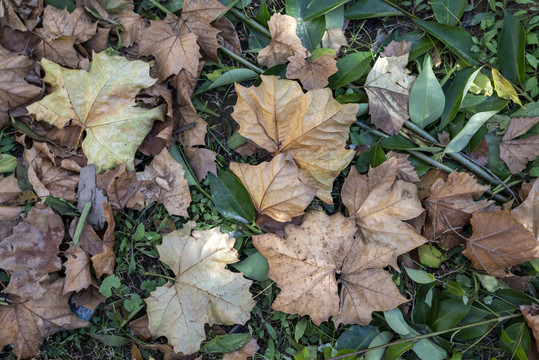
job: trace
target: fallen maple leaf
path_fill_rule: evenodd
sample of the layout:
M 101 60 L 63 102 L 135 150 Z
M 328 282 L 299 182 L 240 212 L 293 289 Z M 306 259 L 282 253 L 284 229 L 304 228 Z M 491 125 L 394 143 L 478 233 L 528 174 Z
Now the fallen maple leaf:
M 44 81 L 50 83 L 54 91 L 41 100 L 27 107 L 29 112 L 35 115 L 37 119 L 45 121 L 59 128 L 64 128 L 72 124 L 80 127 L 87 134 L 82 143 L 82 148 L 90 164 L 94 164 L 99 173 L 125 163 L 128 170 L 132 170 L 136 150 L 152 127 L 154 120 L 163 120 L 164 106 L 152 109 L 146 109 L 135 106 L 134 97 L 141 89 L 152 85 L 157 81 L 149 76 L 149 65 L 141 61 L 129 61 L 122 57 L 100 53 L 94 55 L 90 72 L 66 69 L 45 59 L 41 62 L 46 74 Z
M 79 64 L 79 56 L 75 50 L 74 46 L 76 38 L 69 36 L 62 36 L 54 39 L 43 39 L 34 49 L 35 57 L 39 60 L 45 58 L 50 61 L 57 63 L 61 65 L 73 68 L 77 68 Z
M 271 308 L 291 314 L 309 315 L 316 326 L 332 317 L 336 326 L 341 323 L 358 323 L 366 325 L 372 320 L 371 311 L 389 311 L 407 300 L 401 295 L 392 280 L 390 274 L 383 269 L 391 260 L 394 250 L 372 244 L 365 244 L 360 237 L 355 237 L 357 230 L 353 218 L 346 218 L 339 213 L 329 216 L 321 212 L 312 212 L 305 215 L 301 226 L 287 225 L 284 237 L 280 237 L 274 234 L 253 235 L 253 244 L 269 262 L 269 275 L 281 289 Z M 342 293 L 338 293 L 338 280 L 343 285 Z
M 316 193 L 315 189 L 299 181 L 298 176 L 298 169 L 290 154 L 279 154 L 269 162 L 264 162 L 256 166 L 231 162 L 230 169 L 240 180 L 246 188 L 249 193 L 254 204 L 255 209 L 259 215 L 267 215 L 276 220 L 282 222 L 291 221 L 293 217 L 303 214 L 306 207 L 310 204 Z
M 216 21 L 214 22 L 213 26 L 220 31 L 219 35 L 221 44 L 224 48 L 228 49 L 239 55 L 242 51 L 240 41 L 234 25 L 230 20 L 225 17 L 221 17 Z
M 74 38 L 74 42 L 78 44 L 87 41 L 97 33 L 97 22 L 93 23 L 82 7 L 78 7 L 71 13 L 65 9 L 59 9 L 51 5 L 47 5 L 44 9 L 43 16 L 43 26 L 35 30 L 43 39 L 56 39 L 63 36 L 66 36 Z
M 397 179 L 405 181 L 414 183 L 420 180 L 418 175 L 414 167 L 413 167 L 408 159 L 410 155 L 391 151 L 386 154 L 387 158 L 396 158 L 398 162 L 397 169 Z
M 517 137 L 523 135 L 536 124 L 539 122 L 539 117 L 520 117 L 512 119 L 506 132 L 503 138 L 503 142 L 499 143 L 500 153 L 500 157 L 508 167 L 512 174 L 516 174 L 526 168 L 527 163 L 535 159 L 539 154 L 539 135 L 537 135 L 522 139 L 514 139 Z
M 358 104 L 340 104 L 334 100 L 330 89 L 317 89 L 304 94 L 297 82 L 288 80 L 280 80 L 275 76 L 262 76 L 262 84 L 258 87 L 246 88 L 236 83 L 238 98 L 232 116 L 240 126 L 239 133 L 259 146 L 272 153 L 290 153 L 300 170 L 299 177 L 302 182 L 317 189 L 317 196 L 326 203 L 333 203 L 331 193 L 334 179 L 349 163 L 354 155 L 354 151 L 345 148 L 349 135 L 349 127 L 355 120 Z
M 142 191 L 145 186 L 145 182 L 141 182 L 137 180 L 137 176 L 135 171 L 127 172 L 125 163 L 114 169 L 108 170 L 102 174 L 97 176 L 97 187 L 102 190 L 104 190 L 109 202 L 114 210 L 122 210 L 126 207 L 131 208 L 141 209 L 145 207 L 145 200 Z
M 286 77 L 290 79 L 299 79 L 306 90 L 310 90 L 323 88 L 329 83 L 328 78 L 339 70 L 336 65 L 336 61 L 333 55 L 329 54 L 322 56 L 312 61 L 305 60 L 301 55 L 297 54 L 288 58 L 290 62 L 287 67 Z
M 216 159 L 216 154 L 212 151 L 208 149 L 186 147 L 184 149 L 184 153 L 198 181 L 202 181 L 206 177 L 209 172 L 217 176 Z
M 506 276 L 505 268 L 525 262 L 539 257 L 539 244 L 533 233 L 529 231 L 513 217 L 509 211 L 504 210 L 489 213 L 479 212 L 475 212 L 472 216 L 471 222 L 473 230 L 473 234 L 467 241 L 466 249 L 462 253 L 472 261 L 472 265 L 475 269 L 484 270 L 493 276 L 500 277 Z
M 278 13 L 274 13 L 268 22 L 269 29 L 271 36 L 271 40 L 270 45 L 259 51 L 258 58 L 259 64 L 269 67 L 286 63 L 289 57 L 297 54 L 301 57 L 305 58 L 311 55 L 309 52 L 302 44 L 301 40 L 296 32 L 297 26 L 297 21 L 294 17 Z
M 367 77 L 365 84 L 365 89 L 368 95 L 371 118 L 372 123 L 378 128 L 391 135 L 397 135 L 405 121 L 409 118 L 408 109 L 409 95 L 415 76 L 409 75 L 410 72 L 406 68 L 411 47 L 411 43 L 392 41 L 380 55 Z
M 159 287 L 146 299 L 150 330 L 153 337 L 166 336 L 176 352 L 190 354 L 199 351 L 201 342 L 205 339 L 204 323 L 231 325 L 238 323 L 245 323 L 250 317 L 250 312 L 255 303 L 248 290 L 253 281 L 245 279 L 241 273 L 234 273 L 225 269 L 226 264 L 238 262 L 237 251 L 233 248 L 235 241 L 226 234 L 222 234 L 218 228 L 202 231 L 193 231 L 196 222 L 190 221 L 180 229 L 164 236 L 162 245 L 157 246 L 161 261 L 168 265 L 176 275 L 175 282 Z

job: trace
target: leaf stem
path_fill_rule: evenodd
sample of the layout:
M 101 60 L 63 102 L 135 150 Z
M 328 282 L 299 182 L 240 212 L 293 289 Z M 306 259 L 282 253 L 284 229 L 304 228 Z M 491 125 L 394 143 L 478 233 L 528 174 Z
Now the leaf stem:
M 174 15 L 174 13 L 169 10 L 161 4 L 156 0 L 149 0 L 149 2 L 153 4 L 155 6 L 160 10 L 165 13 Z
M 175 279 L 164 275 L 154 273 L 146 272 L 142 274 L 148 276 L 153 276 L 160 277 L 173 281 L 175 281 Z
M 220 46 L 219 50 L 230 57 L 239 62 L 249 67 L 260 74 L 261 74 L 265 71 L 263 69 L 255 65 L 247 60 L 236 54 L 230 50 Z
M 403 9 L 398 5 L 388 0 L 381 0 L 385 3 L 397 9 L 407 16 L 413 19 L 419 20 L 415 15 Z
M 255 20 L 247 16 L 240 11 L 234 8 L 230 8 L 229 11 L 231 13 L 238 18 L 243 22 L 249 25 L 257 30 L 269 38 L 271 38 L 271 35 L 268 29 L 259 23 Z

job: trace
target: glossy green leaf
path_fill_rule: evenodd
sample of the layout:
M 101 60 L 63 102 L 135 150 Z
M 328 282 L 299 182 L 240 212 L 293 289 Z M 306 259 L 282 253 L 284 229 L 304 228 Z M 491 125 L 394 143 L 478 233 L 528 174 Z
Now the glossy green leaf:
M 270 19 L 270 15 L 267 7 L 266 0 L 262 0 L 258 10 L 255 17 L 255 20 L 259 23 L 266 27 L 268 27 L 267 23 Z
M 435 22 L 431 22 L 413 19 L 414 23 L 427 32 L 440 40 L 456 55 L 467 64 L 473 66 L 478 65 L 477 55 L 471 51 L 472 47 L 476 44 L 472 41 L 472 36 L 466 31 L 458 27 L 449 25 L 442 24 Z
M 8 154 L 0 154 L 0 174 L 3 173 L 10 173 L 14 171 L 16 167 L 17 163 L 17 159 L 13 156 Z
M 221 335 L 216 336 L 205 344 L 200 350 L 210 353 L 229 353 L 238 349 L 244 345 L 251 340 L 252 336 L 250 333 L 239 333 L 235 334 L 231 334 Z
M 390 16 L 395 15 L 403 15 L 398 9 L 392 6 L 381 0 L 361 0 L 363 1 L 358 1 L 347 9 L 345 13 L 346 18 L 354 20 L 369 18 Z
M 410 341 L 410 342 L 401 343 L 389 346 L 386 350 L 385 355 L 385 360 L 396 360 L 400 358 L 402 354 L 411 349 L 414 345 L 414 343 Z
M 325 17 L 319 17 L 309 21 L 305 20 L 305 17 L 310 1 L 302 0 L 286 0 L 286 14 L 295 18 L 298 20 L 297 28 L 296 32 L 301 40 L 304 47 L 311 51 L 318 47 L 326 29 L 325 22 Z
M 427 339 L 423 339 L 413 344 L 412 351 L 422 360 L 443 360 L 447 358 L 447 352 L 441 347 L 437 345 L 431 341 Z
M 367 69 L 373 58 L 371 52 L 357 52 L 348 55 L 337 61 L 338 72 L 329 77 L 329 87 L 332 89 L 337 89 L 361 78 Z
M 396 41 L 402 41 L 411 42 L 411 49 L 409 55 L 409 62 L 424 54 L 434 47 L 438 40 L 437 40 L 424 32 L 420 30 L 416 30 L 397 37 Z
M 435 16 L 436 20 L 440 23 L 448 25 L 455 25 L 460 19 L 464 13 L 467 4 L 467 0 L 431 0 L 430 3 Z
M 51 207 L 58 213 L 63 216 L 79 216 L 79 213 L 76 207 L 72 204 L 61 198 L 54 196 L 50 195 L 45 198 L 45 204 Z
M 419 284 L 426 284 L 431 283 L 435 281 L 433 274 L 431 274 L 423 270 L 419 269 L 412 269 L 405 267 L 406 272 L 410 278 L 411 279 L 415 282 Z
M 487 120 L 491 118 L 498 111 L 488 111 L 475 114 L 470 118 L 464 127 L 450 142 L 446 147 L 444 151 L 446 153 L 453 153 L 461 151 L 468 143 L 473 136 Z
M 518 308 L 521 305 L 532 305 L 535 301 L 533 298 L 522 292 L 512 289 L 501 289 L 496 292 L 496 296 L 497 296 L 509 302 Z
M 379 143 L 374 143 L 376 144 L 372 144 L 369 153 L 369 158 L 371 167 L 376 167 L 380 165 L 387 160 L 387 159 L 383 150 Z
M 410 327 L 405 320 L 400 309 L 397 308 L 395 309 L 384 312 L 384 317 L 391 329 L 400 335 L 407 335 L 411 333 Z
M 435 288 L 435 282 L 430 284 L 424 284 L 419 286 L 415 298 L 413 312 L 413 322 L 421 324 L 432 324 L 435 318 L 437 310 L 438 300 L 438 292 Z
M 530 336 L 525 322 L 521 322 L 512 324 L 501 330 L 500 343 L 501 347 L 507 355 L 514 359 L 523 360 L 527 360 L 528 358 L 527 354 L 529 353 L 530 349 Z
M 420 263 L 426 266 L 434 268 L 438 268 L 440 266 L 442 253 L 438 249 L 432 245 L 422 245 L 418 248 L 418 252 Z
M 213 82 L 207 89 L 208 90 L 222 86 L 232 84 L 236 82 L 241 82 L 258 78 L 258 74 L 252 70 L 248 69 L 239 69 L 235 69 L 228 71 L 224 73 Z
M 379 330 L 374 326 L 369 325 L 365 326 L 357 325 L 353 325 L 342 333 L 335 345 L 335 349 L 339 350 L 346 349 L 350 349 L 361 350 L 366 349 L 374 338 L 380 334 Z
M 434 331 L 439 331 L 449 329 L 455 325 L 467 315 L 471 308 L 473 302 L 469 301 L 465 306 L 461 299 L 448 299 L 441 301 L 438 305 L 438 310 L 434 321 L 431 326 Z
M 376 336 L 369 344 L 368 348 L 371 348 L 379 346 L 384 345 L 390 342 L 393 337 L 393 333 L 389 331 L 384 331 Z M 383 356 L 386 349 L 385 348 L 382 348 L 369 351 L 365 354 L 365 360 L 380 360 Z
M 262 281 L 269 280 L 268 274 L 269 266 L 267 260 L 257 251 L 238 263 L 230 264 L 230 266 L 243 273 L 245 277 L 258 281 Z
M 504 9 L 504 18 L 503 27 L 500 35 L 498 49 L 497 48 L 499 66 L 502 73 L 506 78 L 514 82 L 522 83 L 525 77 L 525 31 L 523 26 L 520 21 Z
M 415 81 L 410 92 L 409 103 L 409 113 L 411 121 L 420 127 L 424 128 L 438 119 L 443 112 L 445 103 L 445 95 L 432 69 L 432 65 L 430 55 L 426 54 L 421 72 Z
M 403 150 L 415 148 L 418 147 L 414 143 L 400 135 L 396 135 L 392 136 L 389 136 L 385 138 L 380 141 L 380 145 L 385 149 L 394 150 Z
M 491 328 L 492 324 L 486 324 L 478 325 L 460 330 L 455 333 L 451 334 L 452 337 L 458 339 L 473 339 L 482 336 Z M 492 317 L 492 313 L 484 309 L 480 309 L 472 307 L 467 315 L 461 321 L 458 325 L 464 325 L 479 322 L 487 317 Z
M 308 5 L 304 15 L 304 21 L 310 21 L 327 13 L 337 8 L 342 5 L 350 1 L 348 0 L 326 0 L 324 1 L 312 0 L 309 5 Z
M 210 187 L 212 199 L 217 209 L 221 215 L 227 218 L 235 220 L 240 222 L 249 224 L 254 222 L 254 207 L 251 199 L 247 191 L 240 181 L 231 172 L 219 170 L 217 177 L 209 173 L 210 179 Z
M 440 130 L 444 128 L 454 119 L 460 108 L 461 104 L 476 76 L 479 74 L 480 68 L 467 68 L 458 72 L 452 82 L 445 96 L 445 103 L 444 110 L 441 116 Z

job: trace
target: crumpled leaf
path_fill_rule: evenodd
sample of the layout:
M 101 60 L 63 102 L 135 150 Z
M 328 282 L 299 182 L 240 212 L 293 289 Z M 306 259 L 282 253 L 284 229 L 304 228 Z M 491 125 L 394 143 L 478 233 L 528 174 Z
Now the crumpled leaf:
M 327 29 L 324 34 L 322 38 L 322 48 L 330 48 L 336 50 L 334 51 L 339 51 L 342 46 L 347 46 L 348 42 L 345 35 L 343 30 L 340 28 L 334 28 L 330 29 Z
M 190 354 L 199 351 L 201 342 L 205 339 L 204 323 L 231 325 L 239 323 L 244 324 L 250 317 L 250 312 L 255 303 L 248 290 L 253 281 L 245 279 L 241 273 L 234 273 L 225 269 L 226 264 L 238 262 L 237 251 L 233 248 L 235 239 L 221 233 L 219 228 L 202 231 L 193 231 L 196 222 L 190 221 L 180 229 L 164 236 L 162 245 L 157 246 L 161 261 L 168 265 L 176 275 L 175 284 L 169 283 L 158 288 L 146 299 L 150 330 L 153 337 L 166 336 L 176 352 Z
M 536 179 L 532 185 L 526 198 L 519 206 L 510 211 L 511 213 L 516 220 L 524 226 L 527 230 L 531 232 L 539 239 L 539 183 Z
M 219 36 L 221 38 L 220 42 L 223 47 L 230 50 L 239 55 L 242 51 L 240 41 L 234 25 L 230 20 L 225 17 L 221 17 L 216 21 L 214 22 L 213 26 L 220 31 Z
M 79 292 L 94 283 L 90 268 L 90 257 L 87 252 L 83 250 L 80 246 L 76 246 L 74 249 L 70 249 L 64 253 L 68 260 L 64 263 L 66 275 L 63 293 L 64 295 L 70 292 Z
M 95 164 L 98 173 L 126 163 L 128 171 L 134 168 L 133 160 L 136 150 L 152 127 L 154 120 L 163 120 L 164 107 L 146 109 L 135 106 L 134 96 L 142 89 L 152 85 L 157 81 L 149 76 L 149 65 L 141 61 L 129 61 L 122 57 L 100 53 L 94 55 L 91 69 L 89 73 L 82 70 L 69 70 L 45 59 L 41 62 L 46 72 L 45 81 L 51 84 L 54 91 L 41 100 L 27 107 L 29 112 L 36 115 L 37 119 L 45 121 L 59 128 L 64 128 L 72 124 L 79 127 L 87 134 L 82 143 L 82 148 L 90 164 Z
M 138 14 L 132 11 L 123 11 L 116 20 L 121 24 L 122 28 L 121 36 L 122 46 L 129 47 L 136 43 L 141 39 L 145 26 L 144 19 Z
M 473 230 L 473 234 L 467 241 L 466 249 L 462 253 L 472 261 L 472 265 L 475 269 L 487 271 L 491 275 L 498 277 L 506 276 L 504 269 L 539 257 L 539 243 L 535 236 L 514 218 L 509 211 L 506 210 L 487 213 L 477 212 L 472 215 L 471 223 Z
M 41 283 L 49 278 L 49 273 L 61 270 L 61 260 L 57 255 L 59 251 L 58 247 L 64 238 L 64 226 L 61 217 L 55 214 L 50 207 L 33 206 L 25 220 L 13 228 L 13 234 L 0 242 L 0 267 L 10 273 L 10 283 L 3 291 L 10 294 L 15 295 L 23 299 L 39 299 L 46 291 L 46 287 Z
M 246 88 L 236 83 L 236 91 L 238 95 L 238 101 L 234 108 L 233 117 L 240 126 L 239 133 L 271 153 L 289 153 L 300 168 L 299 177 L 302 182 L 317 189 L 317 196 L 326 203 L 332 203 L 331 192 L 334 180 L 349 163 L 354 155 L 354 151 L 345 148 L 349 135 L 349 127 L 355 120 L 358 104 L 340 104 L 334 100 L 330 89 L 317 89 L 304 94 L 297 82 L 288 80 L 280 80 L 275 76 L 262 76 L 262 84 L 258 87 Z
M 145 181 L 141 182 L 137 180 L 137 176 L 135 171 L 126 172 L 126 164 L 123 164 L 112 170 L 108 170 L 104 173 L 97 176 L 97 188 L 104 190 L 109 202 L 114 210 L 122 210 L 126 207 L 131 208 L 141 209 L 145 207 L 145 202 L 144 195 L 142 192 L 145 186 Z
M 340 323 L 357 323 L 366 325 L 372 320 L 371 311 L 389 311 L 407 300 L 400 294 L 389 273 L 382 269 L 391 261 L 394 250 L 372 244 L 365 244 L 361 238 L 355 236 L 357 229 L 352 218 L 346 218 L 339 213 L 329 216 L 321 212 L 312 212 L 305 215 L 301 226 L 288 225 L 285 229 L 285 234 L 282 238 L 274 234 L 253 235 L 253 244 L 269 262 L 269 276 L 282 289 L 271 307 L 275 310 L 292 314 L 309 315 L 316 326 L 333 316 L 333 321 L 337 327 Z M 338 291 L 337 273 L 343 289 L 340 295 Z
M 83 8 L 79 7 L 77 8 L 71 13 L 65 9 L 59 9 L 51 5 L 47 5 L 44 9 L 43 16 L 43 27 L 34 30 L 44 39 L 56 39 L 62 36 L 66 36 L 73 37 L 77 44 L 87 41 L 97 33 L 97 22 L 93 23 Z
M 287 67 L 286 77 L 290 79 L 299 79 L 306 90 L 320 89 L 328 85 L 329 81 L 328 80 L 329 76 L 330 76 L 338 71 L 336 64 L 336 61 L 333 55 L 329 54 L 320 57 L 312 61 L 308 61 L 298 54 L 288 58 L 290 62 Z
M 391 151 L 386 154 L 387 158 L 391 157 L 396 158 L 398 162 L 397 167 L 397 179 L 405 181 L 414 183 L 420 180 L 418 175 L 414 167 L 413 167 L 408 159 L 410 154 L 404 154 L 396 152 Z
M 536 348 L 539 353 L 539 304 L 533 304 L 531 305 L 520 305 L 520 309 L 526 320 L 527 325 L 532 331 L 534 337 L 536 341 Z
M 16 296 L 12 298 L 13 303 L 8 306 L 0 306 L 0 344 L 0 348 L 10 344 L 14 344 L 13 353 L 20 359 L 33 357 L 37 354 L 44 339 L 50 335 L 60 331 L 70 330 L 85 327 L 89 322 L 79 319 L 70 309 L 68 303 L 70 295 L 62 295 L 64 280 L 55 276 L 43 283 L 45 291 L 40 298 L 26 301 Z
M 310 204 L 316 193 L 315 189 L 303 183 L 298 180 L 298 168 L 289 154 L 279 154 L 269 162 L 264 162 L 256 166 L 231 162 L 230 169 L 240 180 L 246 188 L 249 193 L 254 204 L 255 209 L 259 215 L 267 215 L 278 221 L 282 222 L 291 221 L 293 217 L 303 214 L 306 207 Z
M 406 67 L 411 46 L 411 43 L 392 41 L 380 55 L 367 77 L 365 84 L 365 89 L 368 95 L 371 118 L 372 123 L 378 128 L 391 135 L 397 135 L 405 121 L 409 118 L 408 109 L 409 95 L 415 76 L 409 75 L 410 71 Z
M 274 13 L 268 23 L 268 25 L 271 36 L 271 40 L 270 45 L 259 51 L 258 58 L 259 64 L 269 67 L 286 63 L 289 57 L 297 54 L 299 56 L 303 58 L 310 56 L 309 52 L 302 44 L 301 40 L 296 32 L 298 21 L 294 17 L 278 13 Z
M 522 139 L 514 139 L 519 136 L 523 135 L 535 125 L 539 122 L 539 117 L 520 117 L 512 119 L 506 132 L 503 138 L 503 142 L 499 143 L 500 151 L 500 157 L 508 167 L 512 174 L 516 174 L 525 169 L 528 162 L 534 160 L 539 154 L 539 135 L 537 135 Z

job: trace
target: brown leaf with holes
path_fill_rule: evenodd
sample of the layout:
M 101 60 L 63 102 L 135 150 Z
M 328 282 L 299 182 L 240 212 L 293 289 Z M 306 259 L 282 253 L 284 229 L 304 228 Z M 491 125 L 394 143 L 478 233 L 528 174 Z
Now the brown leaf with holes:
M 78 292 L 89 287 L 94 281 L 90 268 L 90 257 L 87 252 L 83 250 L 80 246 L 73 247 L 73 243 L 70 243 L 70 249 L 64 252 L 67 260 L 64 264 L 66 271 L 65 270 L 66 275 L 63 293 L 64 295 L 70 292 Z
M 382 269 L 388 265 L 393 255 L 394 250 L 373 244 L 366 244 L 361 237 L 356 237 L 357 230 L 353 218 L 346 218 L 339 213 L 329 216 L 322 212 L 309 212 L 304 218 L 301 226 L 287 225 L 283 238 L 271 233 L 253 236 L 253 244 L 269 262 L 269 277 L 277 283 L 281 291 L 272 305 L 272 309 L 292 314 L 309 315 L 316 326 L 333 316 L 333 321 L 337 327 L 340 323 L 354 323 L 366 325 L 372 320 L 371 311 L 386 311 L 396 307 L 407 300 L 401 296 L 389 272 Z M 338 292 L 337 274 L 343 290 Z
M 507 276 L 504 269 L 539 257 L 539 243 L 535 236 L 514 218 L 509 211 L 504 210 L 489 213 L 479 212 L 475 212 L 472 216 L 471 222 L 473 230 L 473 234 L 467 241 L 466 248 L 462 253 L 472 261 L 472 265 L 475 269 L 487 271 L 490 274 L 497 277 Z
M 294 17 L 277 13 L 274 13 L 268 22 L 269 29 L 271 36 L 271 40 L 270 45 L 259 51 L 258 58 L 259 64 L 268 67 L 286 63 L 289 57 L 296 55 L 305 58 L 311 55 L 309 52 L 302 44 L 301 40 L 296 33 L 297 25 L 297 21 Z
M 531 305 L 520 305 L 520 309 L 526 320 L 528 327 L 532 330 L 534 338 L 535 338 L 536 346 L 537 351 L 539 352 L 539 304 L 533 304 Z
M 539 154 L 539 135 L 537 135 L 521 139 L 515 139 L 515 138 L 525 134 L 530 129 L 539 122 L 539 117 L 522 117 L 518 118 L 513 118 L 510 123 L 506 133 L 503 138 L 503 142 L 499 143 L 500 153 L 500 157 L 505 163 L 511 172 L 511 173 L 516 174 L 525 169 L 528 162 L 533 161 Z
M 297 54 L 288 58 L 290 62 L 287 67 L 286 77 L 290 79 L 299 79 L 306 90 L 310 90 L 323 88 L 328 85 L 329 81 L 328 80 L 329 76 L 330 76 L 338 71 L 334 55 L 328 54 L 320 57 L 312 61 L 305 60 L 301 55 Z
M 255 338 L 252 338 L 251 340 L 237 350 L 230 353 L 224 354 L 222 360 L 247 360 L 247 358 L 252 357 L 260 348 Z
M 390 135 L 397 135 L 405 121 L 409 118 L 408 111 L 408 102 L 410 91 L 416 76 L 409 75 L 410 71 L 406 68 L 411 44 L 404 41 L 400 43 L 392 41 L 380 55 L 366 79 L 365 86 L 369 100 L 369 107 L 371 116 L 371 120 L 376 127 L 384 131 Z
M 121 24 L 122 28 L 121 36 L 122 46 L 129 47 L 136 43 L 141 39 L 145 26 L 144 19 L 138 14 L 132 11 L 123 11 L 116 20 Z
M 29 299 L 39 299 L 45 292 L 47 288 L 41 283 L 49 278 L 49 273 L 61 270 L 61 261 L 58 255 L 58 248 L 64 237 L 64 226 L 61 217 L 55 214 L 49 206 L 33 206 L 25 220 L 14 227 L 12 235 L 0 241 L 0 268 L 6 270 L 10 275 L 10 284 L 2 291 L 19 297 L 24 300 Z
M 283 222 L 290 221 L 294 217 L 303 214 L 306 207 L 310 204 L 316 193 L 315 189 L 299 181 L 298 176 L 298 169 L 290 154 L 279 154 L 272 159 L 271 162 L 264 162 L 256 166 L 231 162 L 230 169 L 240 180 L 246 188 L 250 195 L 258 215 L 267 215 L 278 221 Z

